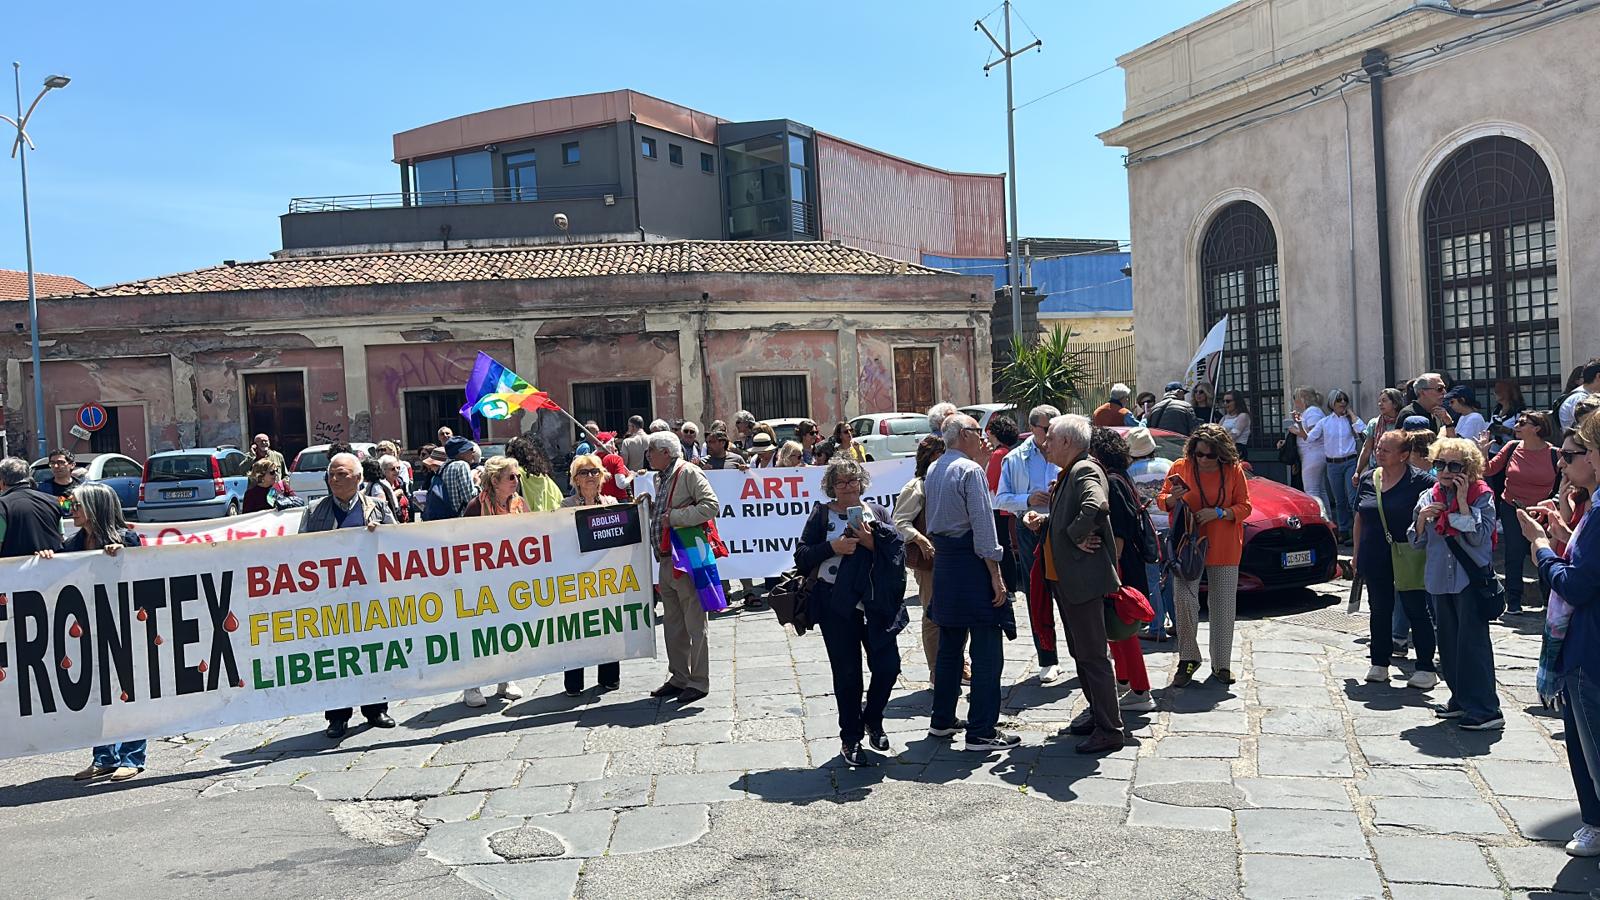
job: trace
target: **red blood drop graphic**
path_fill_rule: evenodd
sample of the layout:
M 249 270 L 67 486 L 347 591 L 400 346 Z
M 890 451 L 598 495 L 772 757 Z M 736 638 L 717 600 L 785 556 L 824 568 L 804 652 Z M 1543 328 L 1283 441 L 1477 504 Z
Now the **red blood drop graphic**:
M 236 631 L 239 626 L 239 623 L 235 615 L 230 611 L 223 624 L 224 630 L 231 633 Z
M 158 635 L 154 638 L 154 643 L 158 646 L 164 644 L 164 640 L 162 636 Z
M 148 613 L 146 609 L 141 608 L 137 611 L 136 618 L 140 621 L 146 621 L 148 618 Z
M 196 666 L 197 670 L 201 673 L 205 673 L 208 669 L 208 664 L 206 661 L 202 661 Z
M 69 636 L 73 638 L 80 638 L 83 634 L 83 629 L 80 623 L 74 621 L 74 622 L 68 631 Z
M 6 605 L 8 597 L 6 593 L 0 593 L 0 606 Z
M 120 699 L 124 702 L 130 702 L 130 695 L 125 691 L 120 694 Z
M 241 678 L 234 683 L 235 688 L 244 688 L 245 683 Z M 0 670 L 0 678 L 3 678 L 3 670 Z
M 65 670 L 72 668 L 72 660 L 68 657 L 63 657 L 60 663 L 60 668 Z
M 5 680 L 6 674 L 4 669 L 0 669 L 0 682 L 3 682 Z

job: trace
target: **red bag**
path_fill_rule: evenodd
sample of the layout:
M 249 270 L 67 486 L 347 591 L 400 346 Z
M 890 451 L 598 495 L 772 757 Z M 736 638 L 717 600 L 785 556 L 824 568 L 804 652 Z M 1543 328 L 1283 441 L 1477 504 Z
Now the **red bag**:
M 1113 601 L 1116 614 L 1125 624 L 1147 623 L 1153 621 L 1155 615 L 1146 595 L 1134 588 L 1124 585 L 1107 596 Z

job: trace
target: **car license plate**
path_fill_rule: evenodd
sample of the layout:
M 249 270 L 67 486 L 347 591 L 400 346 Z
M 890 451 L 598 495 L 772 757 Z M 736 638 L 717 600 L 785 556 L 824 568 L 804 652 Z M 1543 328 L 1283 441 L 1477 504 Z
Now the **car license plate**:
M 195 495 L 195 489 L 194 488 L 183 489 L 167 490 L 162 492 L 165 499 L 192 499 Z
M 1294 568 L 1312 566 L 1315 561 L 1315 550 L 1310 550 L 1288 552 L 1282 553 L 1282 564 L 1284 568 Z

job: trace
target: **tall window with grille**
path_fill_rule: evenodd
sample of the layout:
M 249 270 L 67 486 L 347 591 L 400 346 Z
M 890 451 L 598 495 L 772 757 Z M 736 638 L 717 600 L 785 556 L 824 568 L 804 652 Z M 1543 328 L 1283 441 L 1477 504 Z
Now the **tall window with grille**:
M 1492 403 L 1494 381 L 1503 377 L 1516 380 L 1532 408 L 1550 408 L 1562 387 L 1557 278 L 1557 242 L 1554 189 L 1547 167 L 1531 147 L 1510 137 L 1496 136 L 1472 141 L 1452 153 L 1433 176 L 1424 201 L 1424 224 L 1431 365 L 1451 380 L 1472 385 L 1480 401 Z
M 1252 420 L 1252 446 L 1270 447 L 1283 433 L 1285 394 L 1276 235 L 1269 219 L 1259 206 L 1247 201 L 1237 201 L 1222 208 L 1206 229 L 1201 245 L 1202 306 L 1204 329 L 1208 331 L 1225 315 L 1230 316 L 1215 395 L 1218 399 L 1230 390 L 1242 394 L 1248 402 Z

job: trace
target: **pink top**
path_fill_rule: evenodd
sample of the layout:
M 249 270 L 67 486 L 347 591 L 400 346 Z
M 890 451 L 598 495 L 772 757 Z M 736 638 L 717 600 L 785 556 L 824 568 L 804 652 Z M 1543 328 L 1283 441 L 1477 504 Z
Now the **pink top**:
M 1503 497 L 1529 505 L 1543 501 L 1553 495 L 1559 474 L 1552 460 L 1555 455 L 1549 447 L 1535 451 L 1525 449 L 1521 440 L 1507 444 L 1488 464 L 1485 475 L 1492 476 L 1504 472 L 1506 476 Z

